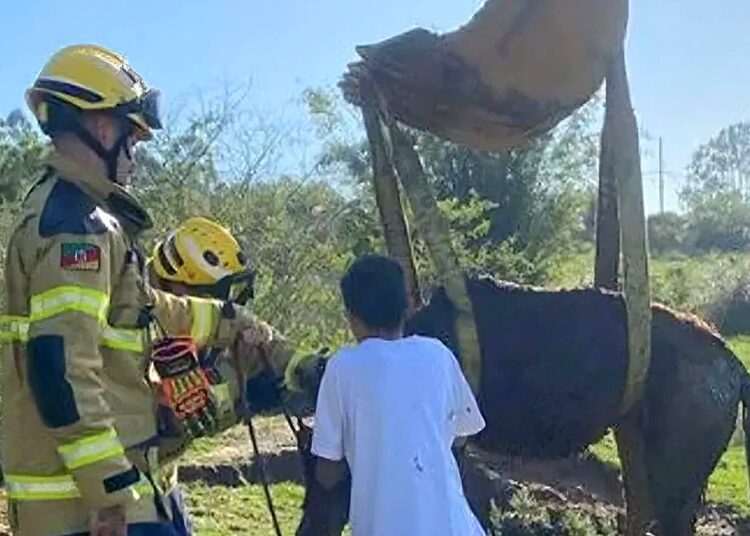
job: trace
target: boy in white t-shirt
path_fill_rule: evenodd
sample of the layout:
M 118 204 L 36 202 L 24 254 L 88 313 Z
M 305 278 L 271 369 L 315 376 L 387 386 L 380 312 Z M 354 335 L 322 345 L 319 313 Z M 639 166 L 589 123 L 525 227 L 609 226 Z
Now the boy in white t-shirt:
M 344 476 L 347 461 L 352 475 L 350 522 L 354 536 L 477 536 L 485 534 L 469 507 L 464 495 L 457 464 L 451 450 L 455 438 L 477 434 L 485 425 L 471 391 L 453 354 L 439 340 L 417 336 L 403 337 L 403 326 L 408 303 L 403 270 L 399 263 L 387 257 L 372 255 L 357 259 L 341 281 L 341 290 L 348 320 L 358 345 L 340 350 L 327 364 L 317 402 L 312 451 L 318 457 L 317 478 L 328 489 Z

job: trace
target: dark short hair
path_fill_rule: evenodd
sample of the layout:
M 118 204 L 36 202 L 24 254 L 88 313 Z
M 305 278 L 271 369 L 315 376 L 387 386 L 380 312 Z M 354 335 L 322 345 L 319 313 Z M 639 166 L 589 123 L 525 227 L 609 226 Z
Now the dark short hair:
M 359 258 L 353 263 L 341 280 L 340 287 L 346 309 L 370 329 L 397 329 L 404 320 L 408 305 L 404 271 L 400 263 L 394 259 L 381 255 L 371 254 Z

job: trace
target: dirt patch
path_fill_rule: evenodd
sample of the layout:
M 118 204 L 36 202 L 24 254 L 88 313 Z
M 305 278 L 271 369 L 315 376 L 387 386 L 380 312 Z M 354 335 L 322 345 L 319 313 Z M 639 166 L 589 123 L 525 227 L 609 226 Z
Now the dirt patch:
M 297 450 L 284 450 L 277 453 L 262 454 L 260 458 L 254 460 L 250 463 L 226 463 L 204 464 L 192 464 L 180 466 L 178 472 L 180 482 L 190 483 L 197 482 L 215 486 L 237 487 L 242 485 L 261 483 L 262 466 L 265 465 L 266 474 L 270 483 L 279 483 L 286 482 L 302 484 L 302 466 Z
M 7 508 L 8 506 L 5 493 L 0 491 L 0 536 L 11 536 L 10 526 L 8 522 L 8 515 Z
M 533 461 L 497 455 L 481 451 L 475 451 L 477 456 L 484 462 L 490 464 L 503 478 L 545 485 L 554 488 L 579 491 L 614 505 L 622 507 L 622 488 L 619 470 L 603 462 L 591 455 L 576 456 L 554 461 Z
M 190 450 L 184 458 L 186 464 L 201 465 L 247 464 L 252 457 L 252 448 L 248 429 L 244 426 L 237 426 L 222 434 L 220 438 L 212 438 L 209 443 L 201 445 Z M 267 417 L 253 419 L 258 441 L 258 446 L 261 453 L 276 453 L 291 449 L 296 449 L 296 441 L 283 417 Z
M 750 535 L 750 518 L 740 516 L 734 510 L 723 505 L 709 504 L 703 510 L 700 518 L 697 524 L 697 533 L 714 536 L 728 536 L 733 535 L 742 536 L 746 536 Z
M 596 534 L 621 534 L 624 526 L 624 509 L 622 503 L 619 471 L 592 457 L 573 458 L 551 462 L 532 462 L 498 456 L 475 450 L 469 450 L 462 466 L 466 494 L 473 508 L 484 524 L 494 523 L 509 531 L 503 524 L 506 520 L 517 521 L 523 518 L 524 510 L 533 509 L 534 518 L 548 513 L 550 518 L 560 518 L 560 512 L 584 514 Z M 708 503 L 700 512 L 695 534 L 702 536 L 750 535 L 750 518 L 743 517 L 730 507 Z M 515 534 L 534 534 L 530 532 L 511 530 Z

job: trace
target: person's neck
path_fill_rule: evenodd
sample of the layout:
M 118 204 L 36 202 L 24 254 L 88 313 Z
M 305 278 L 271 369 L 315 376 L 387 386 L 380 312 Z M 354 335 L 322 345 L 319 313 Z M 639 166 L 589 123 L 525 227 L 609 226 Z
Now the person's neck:
M 359 338 L 359 342 L 369 339 L 381 339 L 390 341 L 397 340 L 403 338 L 403 332 L 400 328 L 395 330 L 371 330 L 369 331 Z
M 106 165 L 98 155 L 93 150 L 76 138 L 66 136 L 54 142 L 54 146 L 57 152 L 62 156 L 74 162 L 83 169 L 89 171 L 94 174 L 103 176 L 107 175 Z

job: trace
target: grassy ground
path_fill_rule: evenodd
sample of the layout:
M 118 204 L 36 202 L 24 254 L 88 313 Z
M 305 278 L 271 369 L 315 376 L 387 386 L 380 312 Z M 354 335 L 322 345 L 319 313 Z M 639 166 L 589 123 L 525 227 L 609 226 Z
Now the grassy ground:
M 200 484 L 190 484 L 185 487 L 197 536 L 214 536 L 241 533 L 263 536 L 274 534 L 262 490 L 258 485 L 233 488 Z M 750 272 L 750 256 L 736 258 L 708 256 L 704 258 L 651 259 L 653 292 L 657 298 L 683 309 L 697 309 L 715 289 L 716 282 L 726 281 L 729 274 Z M 707 495 L 708 500 L 728 504 L 746 514 L 750 513 L 750 502 L 748 498 L 748 478 L 744 447 L 738 437 L 721 459 L 710 480 Z M 227 457 L 249 459 L 249 445 L 246 438 L 239 433 L 229 445 L 224 439 L 199 442 L 192 450 L 189 458 L 192 463 L 209 463 Z M 300 486 L 292 484 L 279 484 L 271 487 L 283 534 L 293 534 L 299 518 L 303 491 Z M 583 252 L 562 263 L 554 275 L 552 284 L 567 287 L 589 284 L 593 256 L 591 252 Z M 590 449 L 593 455 L 610 464 L 618 465 L 614 440 L 611 434 Z M 268 423 L 260 422 L 258 428 L 258 436 L 267 443 L 260 448 L 265 451 L 272 450 L 290 438 L 267 439 L 277 433 Z M 730 339 L 731 346 L 746 365 L 750 367 L 750 335 Z
M 183 484 L 195 530 L 197 536 L 221 536 L 233 534 L 249 534 L 260 536 L 272 536 L 274 532 L 262 487 L 257 484 L 237 487 L 214 486 L 201 483 Z M 196 442 L 187 454 L 185 464 L 209 465 L 248 463 L 251 457 L 251 446 L 248 434 L 244 427 L 236 427 L 219 437 L 203 439 Z M 301 505 L 304 491 L 302 486 L 291 483 L 280 483 L 271 486 L 272 497 L 283 535 L 294 534 L 301 515 Z M 254 420 L 261 452 L 275 452 L 295 447 L 290 432 L 275 419 L 258 418 Z
M 198 536 L 222 536 L 232 534 L 251 534 L 259 536 L 274 535 L 273 526 L 266 505 L 262 488 L 256 485 L 234 488 L 196 484 L 191 484 L 185 487 L 193 523 Z M 288 535 L 294 534 L 300 517 L 300 507 L 303 495 L 302 486 L 287 484 L 272 485 L 272 494 L 279 521 L 283 534 Z
M 274 534 L 261 486 L 254 485 L 234 488 L 201 484 L 187 484 L 185 488 L 197 536 L 216 536 L 240 533 L 248 533 L 261 536 Z M 750 502 L 748 498 L 748 476 L 743 443 L 734 442 L 723 456 L 710 479 L 707 497 L 709 501 L 731 505 L 744 514 L 750 514 Z M 249 456 L 249 445 L 243 431 L 232 430 L 232 442 L 227 443 L 226 438 L 199 441 L 192 449 L 189 458 L 192 463 L 211 463 L 223 457 Z M 272 494 L 283 534 L 293 534 L 299 520 L 303 489 L 298 485 L 285 483 L 272 486 Z M 591 454 L 614 466 L 619 466 L 614 438 L 610 434 L 591 448 Z M 269 435 L 279 434 L 268 421 L 260 421 L 258 425 L 260 438 L 266 438 L 266 444 L 260 447 L 265 451 L 283 443 L 290 438 L 280 437 L 268 440 Z M 746 365 L 750 367 L 750 336 L 731 338 L 730 343 L 733 349 Z

